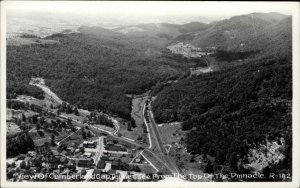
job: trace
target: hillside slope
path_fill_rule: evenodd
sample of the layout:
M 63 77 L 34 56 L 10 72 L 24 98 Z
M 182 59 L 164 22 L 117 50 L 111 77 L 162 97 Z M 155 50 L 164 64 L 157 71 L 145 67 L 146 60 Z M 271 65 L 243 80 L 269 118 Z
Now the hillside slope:
M 174 42 L 178 41 L 190 43 L 196 46 L 204 48 L 204 47 L 213 46 L 222 50 L 235 51 L 251 51 L 260 50 L 262 54 L 270 53 L 274 52 L 279 53 L 287 57 L 291 54 L 285 54 L 286 48 L 290 49 L 292 45 L 291 41 L 292 35 L 292 17 L 277 13 L 253 13 L 247 15 L 235 16 L 229 19 L 224 20 L 212 23 L 208 25 L 203 29 L 196 31 L 180 35 L 174 40 Z M 286 47 L 284 49 L 280 46 Z
M 291 55 L 291 17 L 275 13 L 254 13 L 249 15 L 236 16 L 229 19 L 207 24 L 196 22 L 181 25 L 164 23 L 156 24 L 144 24 L 120 27 L 112 30 L 99 27 L 79 27 L 79 33 L 66 34 L 60 33 L 44 38 L 48 40 L 57 41 L 57 43 L 50 44 L 38 43 L 17 46 L 9 45 L 7 49 L 7 98 L 22 94 L 32 95 L 38 98 L 42 98 L 42 91 L 27 85 L 31 77 L 44 77 L 47 83 L 61 98 L 84 108 L 108 110 L 119 114 L 124 117 L 130 117 L 130 101 L 125 94 L 129 93 L 133 94 L 145 92 L 159 81 L 178 76 L 188 71 L 189 66 L 185 58 L 176 56 L 165 48 L 171 43 L 182 41 L 202 47 L 209 46 L 215 46 L 227 50 L 239 51 L 260 50 L 259 56 L 271 56 L 289 59 Z M 31 40 L 42 40 L 40 38 Z
M 131 99 L 125 96 L 128 92 L 134 94 L 144 92 L 158 81 L 168 78 L 170 76 L 179 75 L 187 70 L 186 65 L 179 62 L 174 59 L 160 55 L 155 55 L 151 54 L 145 55 L 148 49 L 147 42 L 137 42 L 124 38 L 121 40 L 115 38 L 118 34 L 95 29 L 95 30 L 88 30 L 84 33 L 91 32 L 90 34 L 57 34 L 47 37 L 49 39 L 59 41 L 59 44 L 54 44 L 18 46 L 7 46 L 7 86 L 8 96 L 13 96 L 14 94 L 28 94 L 33 93 L 26 88 L 31 77 L 44 77 L 47 85 L 64 100 L 75 105 L 92 110 L 97 109 L 112 112 L 126 118 L 130 118 L 131 106 Z M 94 32 L 98 33 L 97 36 L 91 34 Z M 102 35 L 99 35 L 100 31 L 104 31 Z M 128 43 L 132 45 L 125 45 Z
M 291 138 L 292 134 L 291 129 L 292 125 L 291 112 L 292 90 L 292 65 L 290 61 L 286 59 L 262 59 L 248 64 L 229 69 L 207 74 L 196 76 L 182 80 L 175 84 L 163 89 L 158 95 L 153 105 L 154 114 L 157 122 L 160 123 L 171 121 L 183 121 L 182 130 L 192 130 L 185 139 L 188 152 L 195 154 L 205 154 L 214 157 L 215 161 L 214 166 L 215 172 L 220 172 L 221 166 L 225 165 L 234 171 L 240 172 L 247 169 L 242 168 L 240 163 L 247 164 L 247 158 L 248 150 L 256 145 L 266 142 L 276 141 L 282 137 L 286 142 L 284 153 L 285 159 L 279 164 L 274 166 L 274 172 L 281 170 L 286 170 L 291 173 Z

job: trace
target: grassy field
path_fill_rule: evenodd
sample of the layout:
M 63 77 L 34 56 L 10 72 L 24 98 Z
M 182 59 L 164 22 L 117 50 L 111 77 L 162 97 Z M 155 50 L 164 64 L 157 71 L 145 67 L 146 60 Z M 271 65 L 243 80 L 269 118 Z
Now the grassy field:
M 166 144 L 173 144 L 180 141 L 181 138 L 185 136 L 186 133 L 181 130 L 181 124 L 176 124 L 172 125 L 168 124 L 164 124 L 163 126 L 159 126 L 158 129 L 162 138 L 163 142 Z
M 45 111 L 46 109 L 50 110 L 51 108 L 51 104 L 54 108 L 55 107 L 59 104 L 57 103 L 51 99 L 49 95 L 45 93 L 45 98 L 42 100 L 40 100 L 30 96 L 22 95 L 18 96 L 17 99 L 24 102 L 29 102 L 27 103 L 32 104 L 42 107 Z
M 183 131 L 182 132 L 180 123 L 178 124 L 172 124 L 174 125 L 166 124 L 164 125 L 159 127 L 159 130 L 163 140 L 165 144 L 169 144 L 171 146 L 169 154 L 170 157 L 182 171 L 185 175 L 193 174 L 198 175 L 203 175 L 203 167 L 201 159 L 199 156 L 194 157 L 192 161 L 193 156 L 191 154 L 187 153 L 185 145 L 182 139 L 186 139 L 186 135 L 189 131 Z M 209 179 L 205 178 L 201 179 L 193 179 L 190 181 L 209 181 Z

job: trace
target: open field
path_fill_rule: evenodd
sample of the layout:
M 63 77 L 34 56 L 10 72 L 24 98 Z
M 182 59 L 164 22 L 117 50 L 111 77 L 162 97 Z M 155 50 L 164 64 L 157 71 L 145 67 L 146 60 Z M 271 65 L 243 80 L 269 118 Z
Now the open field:
M 131 139 L 141 144 L 148 145 L 148 141 L 149 142 L 147 138 L 147 134 L 143 132 L 143 128 L 141 126 L 135 127 L 137 128 L 132 128 L 132 131 L 128 131 L 127 128 L 127 126 L 124 126 L 120 125 L 120 129 L 119 133 L 124 137 Z
M 173 144 L 180 141 L 181 138 L 185 136 L 186 132 L 183 132 L 181 129 L 181 124 L 179 123 L 177 124 L 172 124 L 174 125 L 167 124 L 161 125 L 163 126 L 158 126 L 158 131 L 159 129 L 160 134 L 162 137 L 164 144 Z
M 51 98 L 46 92 L 45 94 L 45 98 L 42 100 L 37 99 L 33 97 L 24 95 L 21 95 L 17 97 L 17 100 L 24 102 L 29 102 L 27 103 L 32 104 L 42 107 L 44 109 L 51 109 L 51 104 L 54 108 L 55 107 L 59 104 L 57 103 L 52 99 Z
M 172 159 L 185 175 L 191 174 L 195 174 L 199 175 L 203 174 L 203 167 L 202 162 L 200 157 L 194 157 L 188 153 L 187 152 L 184 144 L 183 143 L 183 139 L 185 139 L 188 132 L 189 131 L 182 131 L 181 128 L 181 124 L 179 123 L 169 123 L 158 127 L 159 130 L 163 140 L 165 144 L 168 144 L 169 151 L 168 154 L 171 159 Z M 208 181 L 211 179 L 203 179 L 201 180 L 196 180 L 199 181 Z

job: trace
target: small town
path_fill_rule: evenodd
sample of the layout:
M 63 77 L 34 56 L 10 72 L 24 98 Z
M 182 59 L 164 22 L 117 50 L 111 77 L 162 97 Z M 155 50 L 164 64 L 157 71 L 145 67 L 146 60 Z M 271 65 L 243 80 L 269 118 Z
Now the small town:
M 144 114 L 143 125 L 141 131 L 141 136 L 128 138 L 124 135 L 136 126 L 134 121 L 128 121 L 119 117 L 99 112 L 88 112 L 87 110 L 79 109 L 62 100 L 45 85 L 44 79 L 40 78 L 32 78 L 29 84 L 40 88 L 44 91 L 46 96 L 44 100 L 39 100 L 30 96 L 23 95 L 7 101 L 8 106 L 6 115 L 7 129 L 7 147 L 11 148 L 7 153 L 8 156 L 15 156 L 17 157 L 7 159 L 7 178 L 11 181 L 157 181 L 162 179 L 154 177 L 162 171 L 169 172 L 162 166 L 158 166 L 159 162 L 154 160 L 153 151 L 146 151 L 145 148 L 152 148 L 152 144 L 149 127 L 150 121 L 150 117 L 147 112 L 149 103 L 147 98 L 137 99 L 143 101 L 144 106 L 138 113 Z M 21 150 L 23 144 L 32 149 L 25 153 Z
M 205 49 L 194 47 L 193 45 L 186 43 L 188 44 L 185 44 L 182 42 L 175 44 L 167 47 L 171 52 L 175 54 L 179 54 L 185 57 L 190 58 L 200 58 L 200 57 L 212 55 L 216 49 L 216 47 L 209 47 L 203 48 Z
M 15 99 L 8 100 L 7 118 L 7 134 L 8 156 L 18 155 L 16 157 L 7 159 L 7 176 L 10 181 L 65 181 L 64 177 L 69 176 L 68 181 L 137 181 L 137 178 L 128 179 L 125 177 L 138 177 L 139 181 L 150 181 L 152 176 L 158 172 L 157 167 L 152 164 L 143 154 L 146 143 L 123 136 L 119 133 L 121 128 L 131 129 L 132 123 L 123 119 L 100 112 L 87 113 L 86 110 L 78 109 L 71 105 L 63 101 L 48 88 L 42 78 L 33 78 L 29 84 L 41 87 L 45 92 L 47 97 L 42 101 L 29 96 L 19 96 Z M 21 148 L 23 144 L 33 149 L 24 154 Z M 144 124 L 143 130 L 143 134 L 147 135 L 147 128 Z M 51 176 L 45 176 L 45 174 L 51 174 Z M 76 177 L 76 179 L 70 179 L 70 177 Z M 103 179 L 94 177 L 105 177 Z

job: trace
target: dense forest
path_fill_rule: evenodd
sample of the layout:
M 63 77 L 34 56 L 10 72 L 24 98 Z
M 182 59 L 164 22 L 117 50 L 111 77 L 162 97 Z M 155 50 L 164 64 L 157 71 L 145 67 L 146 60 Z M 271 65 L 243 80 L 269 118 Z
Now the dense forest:
M 43 99 L 44 97 L 44 92 L 40 89 L 34 86 L 28 85 L 27 79 L 25 80 L 19 81 L 15 81 L 7 80 L 7 85 L 8 85 L 7 89 L 7 93 L 6 95 L 7 99 L 16 98 L 18 94 L 19 95 L 25 95 L 32 96 L 38 99 Z
M 177 59 L 164 54 L 164 53 L 145 55 L 152 43 L 147 46 L 147 39 L 143 42 L 139 40 L 134 41 L 127 39 L 120 40 L 108 37 L 103 34 L 101 37 L 88 34 L 55 34 L 46 38 L 59 41 L 59 44 L 33 44 L 25 46 L 7 46 L 7 95 L 9 99 L 21 94 L 31 95 L 37 98 L 43 98 L 42 91 L 35 87 L 27 86 L 31 77 L 43 77 L 46 81 L 47 85 L 64 100 L 81 108 L 92 110 L 96 109 L 114 113 L 126 119 L 130 119 L 131 105 L 131 99 L 125 96 L 127 93 L 134 94 L 142 93 L 160 80 L 164 80 L 175 75 L 179 75 L 188 69 L 187 64 L 179 62 Z
M 28 152 L 29 151 L 34 149 L 34 145 L 33 141 L 29 135 L 27 131 L 23 132 L 22 132 L 17 135 L 7 139 L 6 152 L 7 150 L 6 155 L 8 157 L 14 157 L 20 154 L 24 154 Z
M 130 119 L 130 99 L 124 94 L 141 94 L 159 82 L 167 80 L 172 77 L 181 75 L 187 71 L 189 67 L 197 67 L 207 64 L 201 59 L 194 59 L 190 60 L 167 52 L 165 46 L 178 42 L 177 38 L 183 35 L 193 35 L 191 41 L 187 39 L 182 40 L 201 47 L 213 46 L 221 47 L 221 54 L 217 53 L 219 60 L 230 61 L 248 57 L 254 51 L 263 49 L 261 53 L 277 56 L 285 55 L 289 56 L 291 51 L 291 17 L 275 13 L 261 14 L 256 14 L 237 16 L 224 20 L 207 24 L 196 22 L 180 25 L 163 23 L 159 24 L 144 24 L 133 26 L 140 28 L 141 32 L 122 33 L 127 27 L 122 27 L 111 30 L 99 27 L 79 27 L 80 33 L 67 34 L 63 32 L 46 37 L 45 39 L 59 42 L 50 44 L 46 43 L 15 46 L 7 45 L 7 98 L 13 98 L 17 95 L 24 94 L 33 96 L 39 99 L 43 98 L 43 92 L 35 87 L 27 86 L 31 77 L 44 77 L 47 85 L 64 100 L 78 107 L 91 110 L 96 109 L 114 113 L 126 119 Z M 252 24 L 255 19 L 256 36 L 254 36 Z M 226 46 L 238 46 L 238 48 L 226 48 Z M 233 49 L 239 49 L 241 53 L 236 53 Z M 22 37 L 36 37 L 26 34 Z
M 242 52 L 244 51 L 238 52 L 233 51 L 217 50 L 215 54 L 215 58 L 216 57 L 218 61 L 224 61 L 231 62 L 235 60 L 242 60 L 248 58 L 250 56 L 255 54 L 259 52 L 260 51 L 250 51 Z
M 247 15 L 235 16 L 229 19 L 225 19 L 221 21 L 211 23 L 207 29 L 194 33 L 189 33 L 189 35 L 185 37 L 185 40 L 194 45 L 200 47 L 213 46 L 228 51 L 253 51 L 259 50 L 265 55 L 279 56 L 284 55 L 291 55 L 292 41 L 292 16 L 283 15 L 278 13 L 253 13 Z
M 292 65 L 290 60 L 284 59 L 261 59 L 260 61 L 250 62 L 248 64 L 216 72 L 195 76 L 182 80 L 163 89 L 158 95 L 153 105 L 154 114 L 157 122 L 160 123 L 171 121 L 183 121 L 182 130 L 191 130 L 186 138 L 187 150 L 194 154 L 206 154 L 215 158 L 215 163 L 213 169 L 217 171 L 223 165 L 229 165 L 232 171 L 242 170 L 238 167 L 239 159 L 243 160 L 247 154 L 248 150 L 256 144 L 262 143 L 266 140 L 273 141 L 283 137 L 286 142 L 285 160 L 275 168 L 277 173 L 280 170 L 287 170 L 291 171 L 291 158 L 292 136 L 291 129 L 292 125 L 291 112 L 292 88 Z

